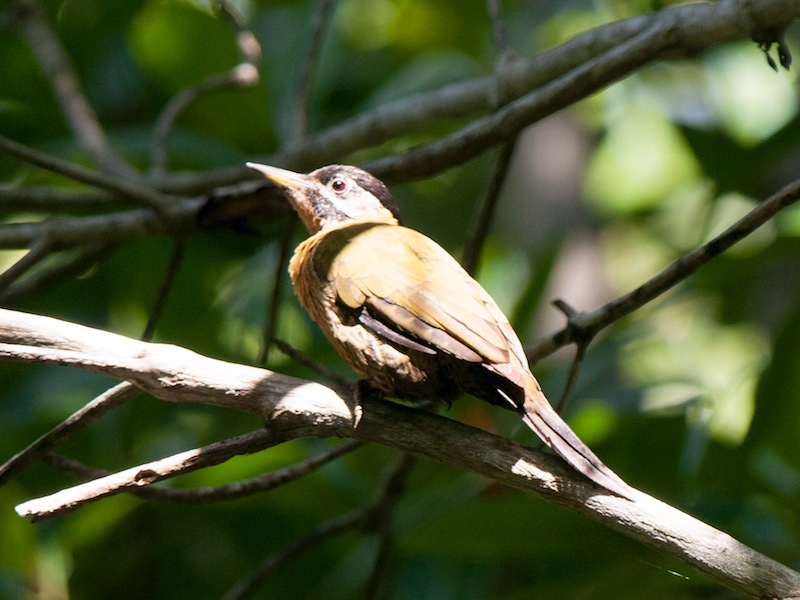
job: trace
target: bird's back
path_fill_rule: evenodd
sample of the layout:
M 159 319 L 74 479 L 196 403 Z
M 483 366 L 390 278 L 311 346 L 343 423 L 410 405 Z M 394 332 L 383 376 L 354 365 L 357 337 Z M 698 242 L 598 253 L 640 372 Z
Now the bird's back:
M 440 246 L 419 232 L 401 226 L 378 223 L 356 223 L 314 235 L 298 247 L 290 267 L 298 297 L 332 343 L 360 375 L 373 381 L 387 393 L 414 400 L 439 396 L 450 402 L 466 391 L 491 402 L 509 407 L 506 399 L 498 396 L 493 373 L 512 382 L 521 391 L 532 380 L 520 342 L 507 320 L 488 293 Z

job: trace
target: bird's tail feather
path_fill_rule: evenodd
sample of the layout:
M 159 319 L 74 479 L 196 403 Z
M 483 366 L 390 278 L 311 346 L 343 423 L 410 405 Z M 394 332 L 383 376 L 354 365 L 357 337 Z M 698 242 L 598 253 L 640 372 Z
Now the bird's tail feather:
M 523 406 L 520 412 L 523 420 L 546 444 L 575 469 L 600 486 L 622 497 L 631 498 L 632 488 L 602 462 L 576 435 L 552 407 L 542 392 L 537 389 L 531 390 L 529 385 Z

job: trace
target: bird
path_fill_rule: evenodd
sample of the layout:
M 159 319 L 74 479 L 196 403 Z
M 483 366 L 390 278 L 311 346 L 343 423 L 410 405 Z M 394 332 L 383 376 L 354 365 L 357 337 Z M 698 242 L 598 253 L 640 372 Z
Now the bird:
M 530 369 L 522 344 L 510 323 L 491 296 L 444 248 L 417 230 L 401 225 L 399 208 L 387 186 L 364 169 L 347 165 L 329 165 L 306 174 L 248 161 L 247 166 L 263 175 L 283 192 L 311 235 L 297 246 L 288 266 L 295 295 L 332 345 L 355 372 L 376 392 L 411 402 L 435 399 L 448 404 L 465 394 L 517 412 L 525 424 L 563 460 L 607 492 L 630 499 L 632 488 L 602 462 L 579 438 L 552 407 Z

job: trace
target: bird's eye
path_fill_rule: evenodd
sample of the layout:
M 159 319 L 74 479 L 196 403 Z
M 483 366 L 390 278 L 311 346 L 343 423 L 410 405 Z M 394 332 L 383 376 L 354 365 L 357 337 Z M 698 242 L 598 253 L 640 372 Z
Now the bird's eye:
M 331 182 L 330 186 L 335 192 L 340 193 L 345 190 L 347 186 L 345 181 L 341 179 L 335 179 Z

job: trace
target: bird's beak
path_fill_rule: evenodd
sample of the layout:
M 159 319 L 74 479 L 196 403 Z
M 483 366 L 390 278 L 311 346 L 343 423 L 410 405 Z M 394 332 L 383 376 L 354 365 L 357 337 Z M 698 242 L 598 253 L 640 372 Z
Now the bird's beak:
M 306 190 L 313 185 L 314 180 L 307 175 L 276 167 L 251 162 L 247 162 L 246 166 L 261 173 L 267 178 L 280 187 L 284 189 L 294 189 L 300 191 Z
M 314 190 L 320 185 L 318 180 L 308 175 L 303 174 L 280 168 L 247 161 L 246 166 L 259 172 L 281 189 L 310 232 L 315 233 L 321 229 L 321 223 L 311 199 L 314 195 Z

